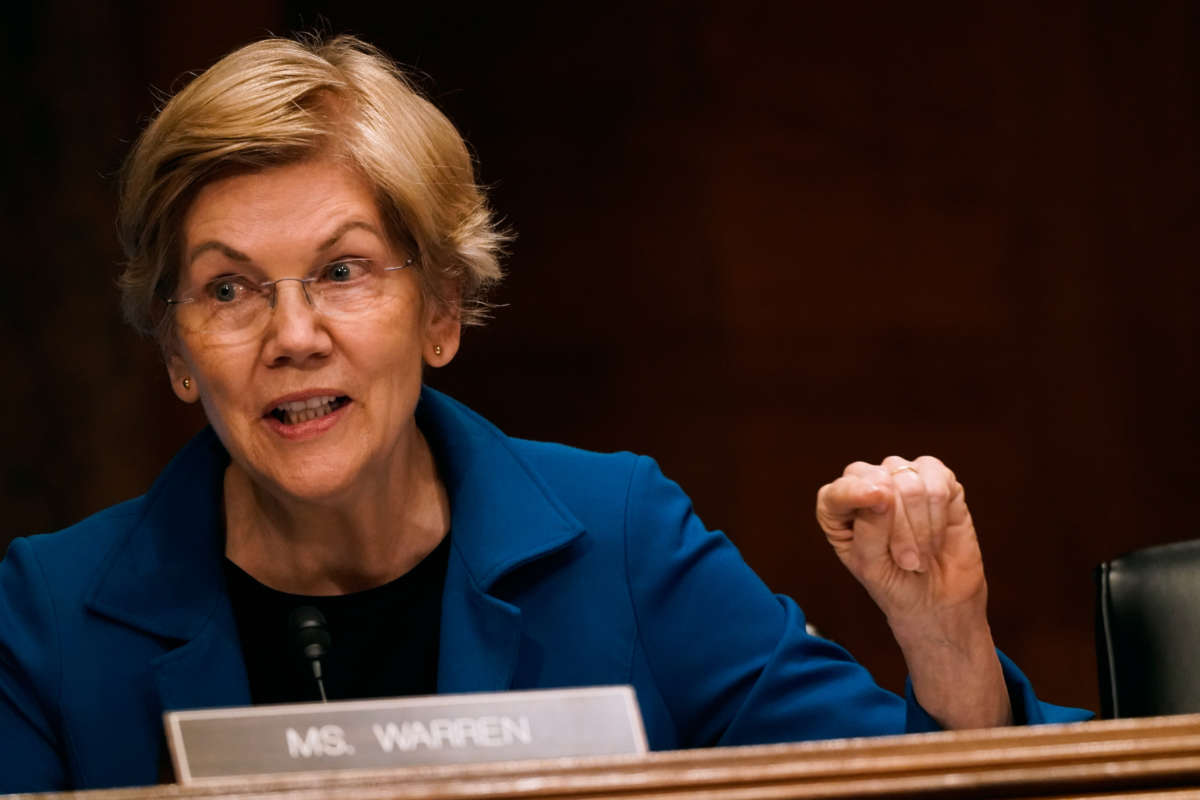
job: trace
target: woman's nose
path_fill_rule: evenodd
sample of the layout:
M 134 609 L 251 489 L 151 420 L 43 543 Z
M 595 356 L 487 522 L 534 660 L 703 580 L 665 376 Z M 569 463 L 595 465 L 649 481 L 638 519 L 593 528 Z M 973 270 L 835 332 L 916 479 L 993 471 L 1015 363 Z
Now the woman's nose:
M 264 358 L 272 365 L 292 364 L 296 366 L 327 355 L 333 345 L 323 318 L 313 304 L 305 283 L 298 279 L 282 279 L 274 285 L 274 295 L 270 310 L 271 318 L 265 335 Z

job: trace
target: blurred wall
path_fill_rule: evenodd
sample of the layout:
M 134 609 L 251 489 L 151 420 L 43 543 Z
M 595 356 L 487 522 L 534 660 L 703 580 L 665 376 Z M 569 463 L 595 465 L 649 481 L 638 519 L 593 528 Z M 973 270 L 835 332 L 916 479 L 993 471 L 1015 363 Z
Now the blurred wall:
M 1196 246 L 1198 15 L 1194 2 L 935 5 L 718 2 L 439 5 L 245 1 L 119 4 L 54 1 L 13 13 L 3 29 L 8 86 L 2 232 L 10 246 L 3 302 L 5 399 L 3 495 L 8 523 L 0 539 L 55 529 L 145 489 L 170 456 L 204 421 L 172 396 L 153 347 L 124 328 L 116 308 L 113 172 L 160 95 L 231 48 L 264 34 L 310 26 L 359 33 L 427 75 L 425 86 L 471 141 L 501 214 L 519 233 L 494 324 L 468 334 L 461 357 L 431 379 L 515 435 L 651 453 L 689 493 L 707 524 L 727 531 L 766 581 L 797 599 L 824 632 L 845 644 L 891 688 L 902 686 L 904 668 L 879 613 L 828 550 L 811 516 L 813 492 L 851 460 L 937 453 L 964 481 L 985 550 L 995 637 L 1053 701 L 1096 708 L 1091 567 L 1126 550 L 1197 535 Z

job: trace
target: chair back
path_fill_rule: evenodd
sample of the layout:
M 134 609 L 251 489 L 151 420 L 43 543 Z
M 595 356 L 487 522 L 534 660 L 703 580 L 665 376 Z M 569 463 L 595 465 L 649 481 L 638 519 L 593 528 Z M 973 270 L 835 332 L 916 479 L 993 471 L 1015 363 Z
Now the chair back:
M 1139 550 L 1100 565 L 1094 572 L 1097 586 L 1096 642 L 1102 712 L 1103 717 L 1135 717 L 1200 712 L 1200 539 Z

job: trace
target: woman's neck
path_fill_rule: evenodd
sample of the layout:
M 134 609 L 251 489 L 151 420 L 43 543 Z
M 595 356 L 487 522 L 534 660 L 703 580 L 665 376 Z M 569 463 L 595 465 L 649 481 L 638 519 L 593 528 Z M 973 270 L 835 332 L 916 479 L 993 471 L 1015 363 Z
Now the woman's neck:
M 404 453 L 394 454 L 391 463 L 370 478 L 361 481 L 344 497 L 315 502 L 271 492 L 233 462 L 226 470 L 224 482 L 226 529 L 226 556 L 251 576 L 274 589 L 294 594 L 317 595 L 343 594 L 382 585 L 408 572 L 442 541 L 450 525 L 449 499 L 425 439 L 418 431 Z

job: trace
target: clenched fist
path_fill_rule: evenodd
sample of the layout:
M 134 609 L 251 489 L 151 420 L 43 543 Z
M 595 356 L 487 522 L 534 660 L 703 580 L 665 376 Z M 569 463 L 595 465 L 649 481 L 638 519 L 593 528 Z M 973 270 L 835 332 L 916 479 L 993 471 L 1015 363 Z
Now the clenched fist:
M 815 516 L 840 560 L 868 592 L 884 614 L 904 654 L 918 699 L 928 712 L 946 727 L 979 727 L 1011 722 L 1011 709 L 986 615 L 987 590 L 979 545 L 963 489 L 953 472 L 937 459 L 926 455 L 912 461 L 891 455 L 878 465 L 858 462 L 848 465 L 842 476 L 819 489 Z

